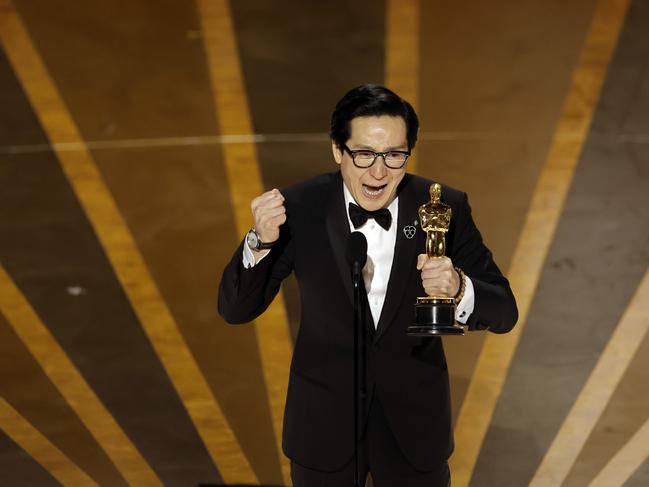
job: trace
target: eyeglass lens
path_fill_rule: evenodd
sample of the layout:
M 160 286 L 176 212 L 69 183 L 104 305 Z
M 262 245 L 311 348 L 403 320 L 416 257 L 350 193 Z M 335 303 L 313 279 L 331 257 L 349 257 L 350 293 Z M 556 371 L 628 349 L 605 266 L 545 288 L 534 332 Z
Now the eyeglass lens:
M 376 153 L 372 151 L 354 151 L 353 155 L 354 163 L 360 167 L 367 167 L 371 166 L 379 155 L 383 155 L 386 166 L 397 169 L 402 167 L 409 155 L 405 153 L 396 151 L 384 153 Z

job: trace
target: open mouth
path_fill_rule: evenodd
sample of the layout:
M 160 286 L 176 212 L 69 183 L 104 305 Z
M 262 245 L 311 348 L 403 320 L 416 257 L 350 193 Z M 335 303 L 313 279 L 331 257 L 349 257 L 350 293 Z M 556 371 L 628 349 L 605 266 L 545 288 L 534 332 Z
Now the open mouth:
M 375 199 L 380 198 L 383 194 L 387 185 L 387 184 L 382 185 L 378 186 L 374 186 L 365 184 L 362 185 L 363 190 L 363 194 L 367 197 L 371 199 Z

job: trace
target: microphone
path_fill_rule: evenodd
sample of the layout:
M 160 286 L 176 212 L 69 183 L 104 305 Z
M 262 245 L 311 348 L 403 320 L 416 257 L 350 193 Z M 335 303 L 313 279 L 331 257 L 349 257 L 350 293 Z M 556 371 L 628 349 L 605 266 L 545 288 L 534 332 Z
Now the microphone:
M 355 231 L 350 234 L 347 241 L 347 251 L 346 255 L 348 263 L 352 269 L 352 273 L 354 281 L 358 281 L 361 271 L 365 264 L 367 259 L 367 241 L 365 236 L 361 232 Z

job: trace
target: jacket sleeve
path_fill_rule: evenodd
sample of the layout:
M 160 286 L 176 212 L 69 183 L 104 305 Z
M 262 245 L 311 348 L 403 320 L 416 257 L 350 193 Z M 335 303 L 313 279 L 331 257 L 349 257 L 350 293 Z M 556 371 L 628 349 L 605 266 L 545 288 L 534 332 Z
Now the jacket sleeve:
M 282 280 L 288 276 L 293 269 L 294 247 L 289 228 L 286 224 L 281 227 L 280 237 L 267 256 L 255 265 L 248 269 L 243 266 L 242 258 L 244 241 L 238 247 L 229 263 L 224 269 L 219 288 L 218 307 L 219 314 L 230 324 L 238 324 L 247 323 L 253 320 L 265 311 L 279 291 Z
M 467 321 L 469 330 L 480 330 L 487 329 L 496 333 L 506 333 L 513 328 L 518 318 L 518 312 L 515 299 L 508 281 L 503 275 L 493 259 L 492 253 L 484 244 L 482 237 L 473 220 L 467 197 L 464 193 L 456 219 L 456 233 L 451 258 L 455 266 L 461 268 L 472 281 L 475 293 L 475 303 L 473 312 Z

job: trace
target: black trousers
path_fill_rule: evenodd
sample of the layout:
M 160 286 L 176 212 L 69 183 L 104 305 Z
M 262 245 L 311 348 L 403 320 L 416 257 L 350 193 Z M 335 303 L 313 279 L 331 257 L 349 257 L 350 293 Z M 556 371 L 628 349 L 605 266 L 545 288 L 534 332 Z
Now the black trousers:
M 368 471 L 371 475 L 374 487 L 450 487 L 450 474 L 447 462 L 444 462 L 432 471 L 422 472 L 415 470 L 408 461 L 401 451 L 392 432 L 389 427 L 378 397 L 374 395 L 368 416 L 368 419 L 359 451 L 360 485 L 364 487 Z M 348 463 L 339 471 L 331 472 L 323 472 L 308 468 L 291 461 L 291 476 L 294 487 L 354 487 L 354 461 L 353 456 Z

